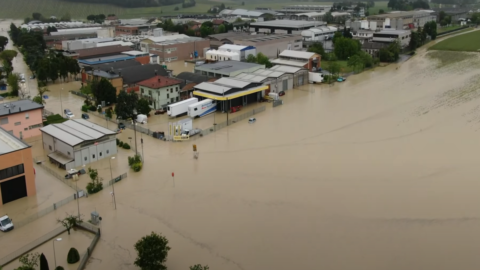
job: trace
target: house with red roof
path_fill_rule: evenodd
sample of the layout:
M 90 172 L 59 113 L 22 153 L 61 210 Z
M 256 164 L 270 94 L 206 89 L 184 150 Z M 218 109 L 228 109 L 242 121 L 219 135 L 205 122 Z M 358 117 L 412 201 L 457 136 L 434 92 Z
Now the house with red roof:
M 165 107 L 169 104 L 174 103 L 180 100 L 181 80 L 163 76 L 156 76 L 149 79 L 137 83 L 140 89 L 140 96 L 150 101 L 150 107 L 154 109 L 159 109 Z

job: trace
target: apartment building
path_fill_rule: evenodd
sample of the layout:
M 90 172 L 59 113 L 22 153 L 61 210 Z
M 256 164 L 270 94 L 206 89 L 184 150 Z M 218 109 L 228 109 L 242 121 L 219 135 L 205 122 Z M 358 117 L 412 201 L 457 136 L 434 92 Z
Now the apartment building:
M 18 100 L 20 101 L 6 102 L 0 105 L 0 126 L 18 138 L 23 139 L 41 135 L 40 129 L 43 125 L 42 115 L 44 106 L 30 100 Z

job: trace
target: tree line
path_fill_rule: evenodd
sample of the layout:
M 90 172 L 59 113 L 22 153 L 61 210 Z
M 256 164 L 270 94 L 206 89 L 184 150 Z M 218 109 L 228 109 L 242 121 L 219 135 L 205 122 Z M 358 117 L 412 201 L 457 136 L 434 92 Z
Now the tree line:
M 427 1 L 423 0 L 407 1 L 409 0 L 389 0 L 387 6 L 393 10 L 408 11 L 416 9 L 429 9 L 430 7 Z
M 40 60 L 44 58 L 45 54 L 46 46 L 43 36 L 42 32 L 18 28 L 12 23 L 10 26 L 10 37 L 12 41 L 20 50 L 24 57 L 24 60 L 31 70 L 35 71 L 38 64 Z
M 99 3 L 116 5 L 117 6 L 133 8 L 140 7 L 150 7 L 163 6 L 168 5 L 179 4 L 183 2 L 183 0 L 63 0 L 66 1 L 74 2 L 87 3 L 93 3 L 95 4 Z
M 63 22 L 71 21 L 71 16 L 68 12 L 61 17 L 60 18 L 52 17 L 48 17 L 50 18 L 44 17 L 41 13 L 37 12 L 33 12 L 31 17 L 28 17 L 24 19 L 24 23 L 28 23 L 28 22 L 36 20 L 36 21 L 40 21 L 44 23 L 48 23 Z
M 64 80 L 70 75 L 75 76 L 80 73 L 80 68 L 78 64 L 77 60 L 65 56 L 61 53 L 51 50 L 38 63 L 36 69 L 37 80 L 42 82 L 46 85 L 49 79 L 53 82 L 60 78 Z
M 431 40 L 435 40 L 437 36 L 437 25 L 435 21 L 431 21 L 426 23 L 423 28 L 419 27 L 418 27 L 417 31 L 412 31 L 411 37 L 409 45 L 409 48 L 413 51 L 424 44 L 429 36 Z
M 164 29 L 165 31 L 176 32 L 190 36 L 197 36 L 206 37 L 206 36 L 218 33 L 224 33 L 233 30 L 233 24 L 229 23 L 224 25 L 220 25 L 217 27 L 214 26 L 212 22 L 208 21 L 202 23 L 200 27 L 196 29 L 192 29 L 190 23 L 182 24 L 174 24 L 171 19 L 166 19 L 161 23 L 157 24 L 157 27 Z

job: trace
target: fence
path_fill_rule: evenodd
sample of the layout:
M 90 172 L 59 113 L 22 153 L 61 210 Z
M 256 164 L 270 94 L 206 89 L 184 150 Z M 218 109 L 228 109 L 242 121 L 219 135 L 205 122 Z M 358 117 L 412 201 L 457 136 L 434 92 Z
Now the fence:
M 232 118 L 233 117 L 229 117 L 228 121 L 222 122 L 223 123 L 218 123 L 213 126 L 209 128 L 205 129 L 202 130 L 200 135 L 203 136 L 207 135 L 235 123 L 250 117 L 261 112 L 265 111 L 266 107 L 267 106 L 262 106 L 260 107 L 252 110 L 236 116 Z
M 437 37 L 441 37 L 441 36 L 449 34 L 455 32 L 471 27 L 469 26 L 466 26 L 459 28 L 443 32 L 437 34 Z
M 59 227 L 35 240 L 15 251 L 0 259 L 0 266 L 3 267 L 23 255 L 29 252 L 39 246 L 49 241 L 58 235 L 62 234 L 67 230 L 62 226 L 63 227 Z
M 91 232 L 95 234 L 95 236 L 90 245 L 82 256 L 78 267 L 77 270 L 83 270 L 85 267 L 94 249 L 100 238 L 101 234 L 101 233 L 100 229 L 88 223 L 83 223 L 79 225 L 79 227 Z
M 127 173 L 125 173 L 115 178 L 110 180 L 105 184 L 104 183 L 104 187 L 107 187 L 112 185 L 114 180 L 115 182 L 116 183 L 122 180 L 123 179 L 127 178 Z
M 60 175 L 52 169 L 45 165 L 42 160 L 39 160 L 39 158 L 34 158 L 35 163 L 39 164 L 40 166 L 41 167 L 61 181 L 69 186 L 76 191 L 78 191 L 75 183 L 74 185 L 73 182 L 66 179 L 65 178 L 63 175 Z

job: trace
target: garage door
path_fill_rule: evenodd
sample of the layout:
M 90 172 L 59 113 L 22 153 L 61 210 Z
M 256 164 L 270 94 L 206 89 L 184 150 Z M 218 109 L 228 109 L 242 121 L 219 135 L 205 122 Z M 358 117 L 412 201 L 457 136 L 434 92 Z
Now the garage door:
M 0 183 L 1 192 L 2 196 L 2 200 L 3 204 L 22 198 L 27 196 L 27 192 L 25 176 L 23 176 L 4 182 Z

